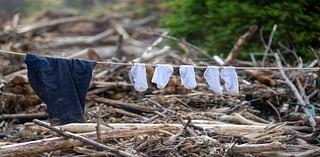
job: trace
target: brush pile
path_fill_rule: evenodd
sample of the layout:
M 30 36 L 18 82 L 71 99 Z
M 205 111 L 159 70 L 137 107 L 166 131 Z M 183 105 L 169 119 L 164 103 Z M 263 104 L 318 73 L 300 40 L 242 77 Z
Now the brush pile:
M 168 85 L 164 90 L 159 90 L 149 81 L 149 89 L 142 93 L 135 91 L 129 77 L 130 66 L 99 64 L 96 68 L 87 96 L 86 109 L 86 123 L 51 126 L 44 122 L 48 120 L 46 107 L 30 87 L 26 74 L 26 67 L 23 62 L 23 57 L 0 52 L 0 156 L 93 156 L 236 156 L 287 156 L 307 157 L 320 156 L 319 140 L 320 72 L 315 70 L 238 70 L 240 94 L 236 96 L 217 96 L 209 90 L 203 76 L 204 69 L 196 69 L 198 86 L 195 90 L 187 90 L 181 86 L 177 68 Z M 18 52 L 30 52 L 43 55 L 62 56 L 69 58 L 82 58 L 100 61 L 125 62 L 164 63 L 175 64 L 220 65 L 221 61 L 236 66 L 256 67 L 262 64 L 269 67 L 289 67 L 283 54 L 274 53 L 269 48 L 266 60 L 261 61 L 261 54 L 251 54 L 252 61 L 243 61 L 236 59 L 243 40 L 250 42 L 248 37 L 256 31 L 254 27 L 241 37 L 233 50 L 225 60 L 218 56 L 211 56 L 202 50 L 186 41 L 170 36 L 168 30 L 158 27 L 159 17 L 152 15 L 137 19 L 107 15 L 91 18 L 65 13 L 49 11 L 38 17 L 32 25 L 19 25 L 20 17 L 18 13 L 0 25 L 0 49 Z M 298 58 L 295 64 L 299 67 L 318 67 L 320 62 L 316 56 L 314 62 L 306 64 Z M 163 44 L 162 40 L 175 41 L 182 51 L 169 48 Z M 147 67 L 148 81 L 152 77 L 153 67 Z

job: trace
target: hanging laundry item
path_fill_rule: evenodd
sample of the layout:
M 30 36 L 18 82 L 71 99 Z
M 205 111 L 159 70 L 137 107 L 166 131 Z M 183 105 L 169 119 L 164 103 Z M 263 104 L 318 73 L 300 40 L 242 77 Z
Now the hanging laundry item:
M 155 70 L 152 78 L 152 82 L 157 84 L 157 88 L 160 89 L 161 89 L 165 88 L 169 81 L 172 74 L 174 70 L 172 66 L 168 64 L 157 64 L 155 68 Z
M 220 75 L 222 79 L 223 79 L 225 83 L 225 87 L 227 92 L 232 95 L 235 95 L 239 93 L 239 86 L 237 74 L 235 68 L 236 67 L 228 66 L 227 67 L 223 67 L 225 68 L 221 71 Z
M 220 84 L 220 80 L 219 67 L 217 66 L 208 66 L 204 73 L 204 77 L 207 82 L 209 86 L 209 89 L 213 91 L 214 93 L 218 95 L 222 95 L 221 85 Z
M 58 123 L 62 124 L 78 122 L 83 122 L 84 118 L 85 99 L 90 82 L 92 77 L 92 73 L 95 66 L 96 62 L 84 60 L 74 59 L 68 59 L 56 58 L 32 55 L 33 54 L 27 54 L 25 61 L 27 65 L 28 74 L 28 78 L 31 86 L 37 94 L 47 106 L 47 108 L 50 118 L 58 121 Z
M 134 63 L 134 64 L 131 69 L 130 73 L 132 78 L 135 90 L 139 91 L 140 92 L 146 91 L 148 88 L 148 86 L 146 74 L 146 69 L 145 64 L 141 63 Z
M 179 69 L 179 71 L 181 79 L 181 83 L 185 88 L 190 89 L 194 89 L 197 85 L 196 79 L 195 76 L 194 66 L 188 65 L 181 65 Z

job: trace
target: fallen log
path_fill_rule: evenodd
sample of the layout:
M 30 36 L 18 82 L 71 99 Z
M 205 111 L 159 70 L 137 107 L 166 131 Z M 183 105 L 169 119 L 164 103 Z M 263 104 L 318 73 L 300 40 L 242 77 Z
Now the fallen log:
M 48 152 L 56 150 L 62 150 L 71 149 L 76 146 L 80 146 L 84 145 L 84 143 L 78 140 L 71 139 L 67 139 L 64 137 L 52 137 L 54 138 L 50 138 L 39 140 L 14 144 L 2 146 L 0 146 L 0 153 L 2 157 L 25 156 L 32 156 L 33 154 L 37 154 L 45 152 Z M 106 131 L 102 131 L 101 133 L 101 137 L 104 141 L 111 140 L 115 138 L 130 138 L 138 135 L 152 133 L 159 131 L 160 128 L 138 129 L 140 130 L 129 128 L 131 129 L 117 129 Z M 91 133 L 79 134 L 80 135 L 90 139 L 95 140 L 97 139 L 97 135 L 96 132 L 89 132 Z
M 253 130 L 256 132 L 262 132 L 267 131 L 269 130 L 271 126 L 269 125 L 243 125 L 226 123 L 214 124 L 209 124 L 197 123 L 197 121 L 193 120 L 191 121 L 192 125 L 196 127 L 205 129 L 209 131 L 220 133 L 227 133 L 229 134 L 234 133 L 238 135 L 240 135 L 239 133 L 243 134 L 250 133 L 254 133 Z M 126 129 L 130 128 L 149 129 L 155 127 L 159 127 L 180 128 L 184 126 L 180 124 L 154 124 L 132 123 L 109 123 L 108 125 L 109 127 L 102 125 L 101 124 L 102 130 L 109 130 L 112 126 L 112 128 L 117 129 Z M 59 126 L 61 128 L 71 132 L 81 133 L 82 132 L 88 132 L 95 131 L 96 129 L 96 123 L 72 123 L 68 124 Z M 282 127 L 278 129 L 284 129 L 284 131 L 291 130 L 291 129 L 299 131 L 300 130 L 304 131 L 308 129 L 311 130 L 313 129 L 311 127 L 297 126 L 280 126 Z M 32 130 L 38 132 L 47 131 L 49 130 L 42 127 L 37 127 L 35 124 L 31 123 L 27 123 L 28 127 Z
M 105 145 L 100 143 L 93 140 L 80 135 L 75 134 L 67 131 L 65 131 L 58 127 L 52 126 L 49 124 L 41 121 L 37 119 L 36 118 L 33 122 L 39 125 L 47 128 L 63 136 L 71 139 L 75 139 L 87 144 L 94 146 L 94 147 L 108 151 L 121 156 L 128 157 L 137 157 L 137 156 L 127 152 L 120 150 L 119 149 L 108 146 Z M 101 140 L 101 137 L 100 136 L 96 137 L 100 140 Z

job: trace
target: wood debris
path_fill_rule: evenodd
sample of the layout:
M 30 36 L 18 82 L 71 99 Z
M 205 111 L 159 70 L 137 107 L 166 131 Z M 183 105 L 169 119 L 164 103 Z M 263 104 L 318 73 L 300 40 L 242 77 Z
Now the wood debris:
M 149 89 L 143 93 L 136 92 L 132 86 L 128 73 L 131 67 L 118 65 L 100 65 L 96 67 L 91 85 L 87 95 L 86 114 L 87 123 L 52 126 L 47 123 L 46 105 L 35 95 L 28 82 L 23 58 L 7 55 L 0 53 L 0 156 L 31 156 L 35 155 L 48 156 L 203 156 L 319 156 L 319 125 L 320 121 L 319 112 L 320 103 L 319 94 L 319 72 L 296 70 L 289 71 L 265 70 L 238 70 L 240 89 L 240 94 L 236 96 L 223 95 L 218 96 L 209 91 L 202 76 L 204 71 L 200 69 L 196 72 L 199 85 L 194 91 L 185 89 L 181 86 L 177 68 L 173 75 L 167 88 L 159 90 L 149 81 Z M 204 51 L 182 39 L 171 37 L 167 31 L 157 32 L 159 17 L 152 15 L 141 19 L 125 18 L 130 22 L 124 22 L 121 18 L 104 15 L 90 18 L 69 14 L 56 16 L 52 13 L 45 13 L 33 25 L 22 25 L 17 22 L 20 18 L 15 18 L 0 24 L 0 29 L 16 20 L 16 29 L 0 30 L 0 48 L 20 52 L 33 52 L 37 54 L 47 54 L 63 56 L 71 58 L 84 58 L 102 61 L 125 62 L 133 61 L 151 63 L 193 64 L 198 62 L 196 58 L 187 56 L 204 56 L 210 60 L 206 62 L 199 62 L 203 65 L 222 64 L 223 60 L 217 56 L 212 57 Z M 242 36 L 231 51 L 224 64 L 237 66 L 244 63 L 237 59 L 240 49 L 257 28 L 253 26 L 249 32 Z M 170 40 L 176 42 L 184 49 L 180 52 L 159 43 L 163 40 Z M 280 57 L 276 54 L 276 62 L 264 60 L 263 64 L 270 66 L 282 66 Z M 254 63 L 246 61 L 251 66 L 258 65 L 262 62 L 256 59 Z M 148 77 L 151 78 L 154 69 L 148 67 Z M 267 55 L 274 54 L 268 47 Z M 310 66 L 319 66 L 319 62 Z M 44 121 L 35 120 L 33 124 L 32 119 L 40 119 Z M 311 65 L 302 64 L 303 68 Z

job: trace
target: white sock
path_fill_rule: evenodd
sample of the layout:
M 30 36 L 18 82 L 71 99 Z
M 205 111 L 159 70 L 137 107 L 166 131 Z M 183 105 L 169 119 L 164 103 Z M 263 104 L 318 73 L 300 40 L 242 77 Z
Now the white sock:
M 219 67 L 217 66 L 208 66 L 204 73 L 204 77 L 206 80 L 209 86 L 209 89 L 213 91 L 215 94 L 222 95 L 222 92 L 220 82 Z
M 138 92 L 142 92 L 146 90 L 147 90 L 148 86 L 146 74 L 146 69 L 145 64 L 141 63 L 134 63 L 134 64 L 131 69 L 131 75 L 133 82 L 135 90 L 140 91 Z
M 239 86 L 237 74 L 235 68 L 236 67 L 230 66 L 226 66 L 228 67 L 223 67 L 225 68 L 221 71 L 220 75 L 222 79 L 223 79 L 225 83 L 225 87 L 227 92 L 232 95 L 238 94 L 239 92 Z
M 193 89 L 197 86 L 197 82 L 196 81 L 194 67 L 190 65 L 181 65 L 179 69 L 179 71 L 181 79 L 181 83 L 185 88 L 189 89 Z
M 160 89 L 161 89 L 165 88 L 169 81 L 172 74 L 174 70 L 172 66 L 168 64 L 158 64 L 158 66 L 157 64 L 152 78 L 152 82 L 157 84 L 157 88 Z

